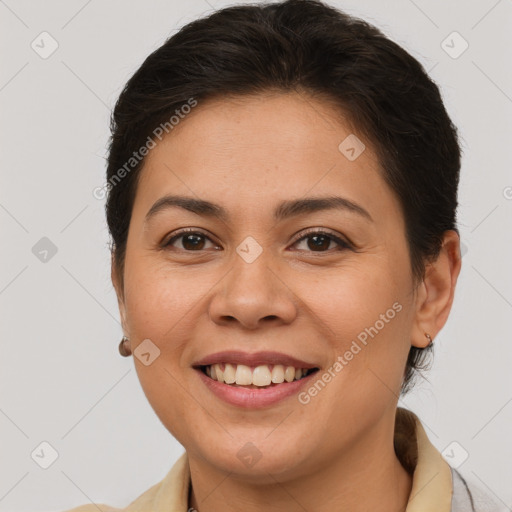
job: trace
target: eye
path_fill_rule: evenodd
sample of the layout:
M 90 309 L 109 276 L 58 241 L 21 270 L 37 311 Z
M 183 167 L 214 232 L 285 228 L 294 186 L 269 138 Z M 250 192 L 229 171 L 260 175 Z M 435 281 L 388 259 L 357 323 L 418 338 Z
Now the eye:
M 183 229 L 177 233 L 162 245 L 163 248 L 169 248 L 174 245 L 175 242 L 181 239 L 181 247 L 175 247 L 175 248 L 184 250 L 189 252 L 200 251 L 209 247 L 205 247 L 206 243 L 205 241 L 208 240 L 211 242 L 210 238 L 205 234 L 194 229 L 188 228 L 190 229 Z
M 294 241 L 294 246 L 300 242 L 306 242 L 307 250 L 314 252 L 328 252 L 332 242 L 338 245 L 337 251 L 348 249 L 352 249 L 352 246 L 347 242 L 334 234 L 320 230 L 313 230 L 308 232 L 295 242 Z
M 311 230 L 295 241 L 292 245 L 296 245 L 302 242 L 306 242 L 307 249 L 298 249 L 313 252 L 330 252 L 332 243 L 338 246 L 337 251 L 352 249 L 351 244 L 339 237 L 329 232 L 321 230 Z M 219 249 L 219 246 L 214 244 L 206 234 L 193 228 L 182 229 L 167 241 L 162 244 L 162 248 L 174 248 L 188 252 L 200 251 L 206 249 L 207 241 L 211 242 L 214 248 Z M 175 245 L 176 241 L 180 241 L 181 247 Z

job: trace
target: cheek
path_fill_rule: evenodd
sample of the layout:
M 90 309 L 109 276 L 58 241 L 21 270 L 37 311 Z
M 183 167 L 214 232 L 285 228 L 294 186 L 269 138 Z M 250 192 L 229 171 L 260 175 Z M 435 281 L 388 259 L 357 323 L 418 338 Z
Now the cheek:
M 130 268 L 131 271 L 125 285 L 125 294 L 126 308 L 132 331 L 137 339 L 143 337 L 153 338 L 162 342 L 170 338 L 180 339 L 177 333 L 190 326 L 195 308 L 201 307 L 201 299 L 208 288 L 208 282 L 198 277 L 197 273 L 191 272 L 189 268 L 184 272 L 165 265 L 149 262 L 146 266 L 141 259 L 139 262 L 134 261 Z
M 303 298 L 306 304 L 313 308 L 320 323 L 319 326 L 328 329 L 332 336 L 339 334 L 339 339 L 346 340 L 348 334 L 355 336 L 365 328 L 372 325 L 398 301 L 403 293 L 401 286 L 386 268 L 377 265 L 383 260 L 377 258 L 367 257 L 368 263 L 348 266 L 334 270 L 320 277 L 316 276 L 313 283 L 308 282 L 308 277 L 297 276 L 296 282 L 301 284 L 294 289 L 297 295 Z M 393 311 L 389 314 L 394 316 Z
M 407 294 L 406 283 L 396 279 L 390 268 L 377 265 L 386 261 L 380 258 L 373 260 L 373 265 L 366 265 L 363 272 L 358 268 L 345 268 L 322 279 L 315 279 L 315 286 L 297 292 L 307 298 L 307 305 L 315 312 L 316 326 L 330 343 L 333 364 L 340 356 L 342 368 L 338 365 L 338 374 L 344 376 L 336 381 L 344 388 L 372 387 L 381 380 L 392 389 L 396 389 L 400 382 L 408 351 L 407 333 L 410 326 L 410 303 L 405 301 Z
M 184 434 L 182 431 L 184 427 L 182 422 L 175 420 L 178 418 L 184 418 L 187 413 L 187 407 L 191 407 L 191 398 L 183 384 L 180 384 L 179 378 L 168 362 L 163 360 L 163 355 L 153 362 L 150 366 L 145 366 L 136 360 L 136 370 L 140 384 L 148 402 L 157 416 L 173 436 L 181 440 Z M 184 422 L 189 425 L 194 422 Z

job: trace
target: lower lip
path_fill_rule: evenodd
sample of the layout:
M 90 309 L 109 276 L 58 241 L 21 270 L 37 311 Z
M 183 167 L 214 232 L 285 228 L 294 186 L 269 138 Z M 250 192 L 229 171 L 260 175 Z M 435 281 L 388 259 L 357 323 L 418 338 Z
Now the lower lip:
M 309 383 L 311 377 L 315 376 L 319 370 L 299 380 L 279 384 L 266 388 L 257 389 L 225 384 L 210 378 L 200 370 L 196 370 L 202 380 L 210 390 L 220 399 L 228 403 L 239 407 L 256 409 L 273 405 L 289 397 L 298 393 L 300 389 Z

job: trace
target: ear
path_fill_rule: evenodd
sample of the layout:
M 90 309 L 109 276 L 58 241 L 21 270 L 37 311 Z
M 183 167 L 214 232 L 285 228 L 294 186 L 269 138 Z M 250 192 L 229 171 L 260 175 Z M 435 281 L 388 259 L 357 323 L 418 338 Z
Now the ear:
M 412 345 L 419 348 L 425 348 L 429 343 L 425 333 L 430 334 L 432 340 L 442 328 L 446 322 L 452 306 L 457 279 L 460 273 L 461 265 L 460 238 L 456 231 L 450 229 L 444 233 L 442 248 L 436 261 L 427 265 L 424 281 L 418 286 L 416 304 L 416 312 L 411 335 Z
M 121 320 L 122 329 L 124 334 L 128 335 L 127 325 L 126 318 L 126 313 L 124 299 L 124 293 L 122 284 L 122 280 L 118 274 L 117 268 L 114 262 L 114 254 L 112 251 L 111 256 L 111 280 L 116 293 Z

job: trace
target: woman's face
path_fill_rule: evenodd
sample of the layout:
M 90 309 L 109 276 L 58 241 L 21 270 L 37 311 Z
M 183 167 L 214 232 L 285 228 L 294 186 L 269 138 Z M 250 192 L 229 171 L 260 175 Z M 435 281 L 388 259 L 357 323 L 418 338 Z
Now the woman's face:
M 148 154 L 133 208 L 128 236 L 123 291 L 118 291 L 125 332 L 130 338 L 136 369 L 146 396 L 163 424 L 186 448 L 190 457 L 223 471 L 265 478 L 267 474 L 298 475 L 325 467 L 357 447 L 361 454 L 361 440 L 368 440 L 368 450 L 374 450 L 390 432 L 411 340 L 419 345 L 428 343 L 418 322 L 403 216 L 397 199 L 381 177 L 378 161 L 368 142 L 358 135 L 366 147 L 359 146 L 349 125 L 342 122 L 333 107 L 306 96 L 282 93 L 200 103 Z M 178 196 L 197 202 L 195 206 L 164 205 L 147 218 L 152 206 L 166 196 Z M 214 381 L 209 363 L 228 381 L 253 382 L 251 386 Z M 300 369 L 318 369 L 297 381 L 287 382 Z M 330 198 L 330 204 L 310 201 Z M 200 206 L 203 200 L 216 206 Z

